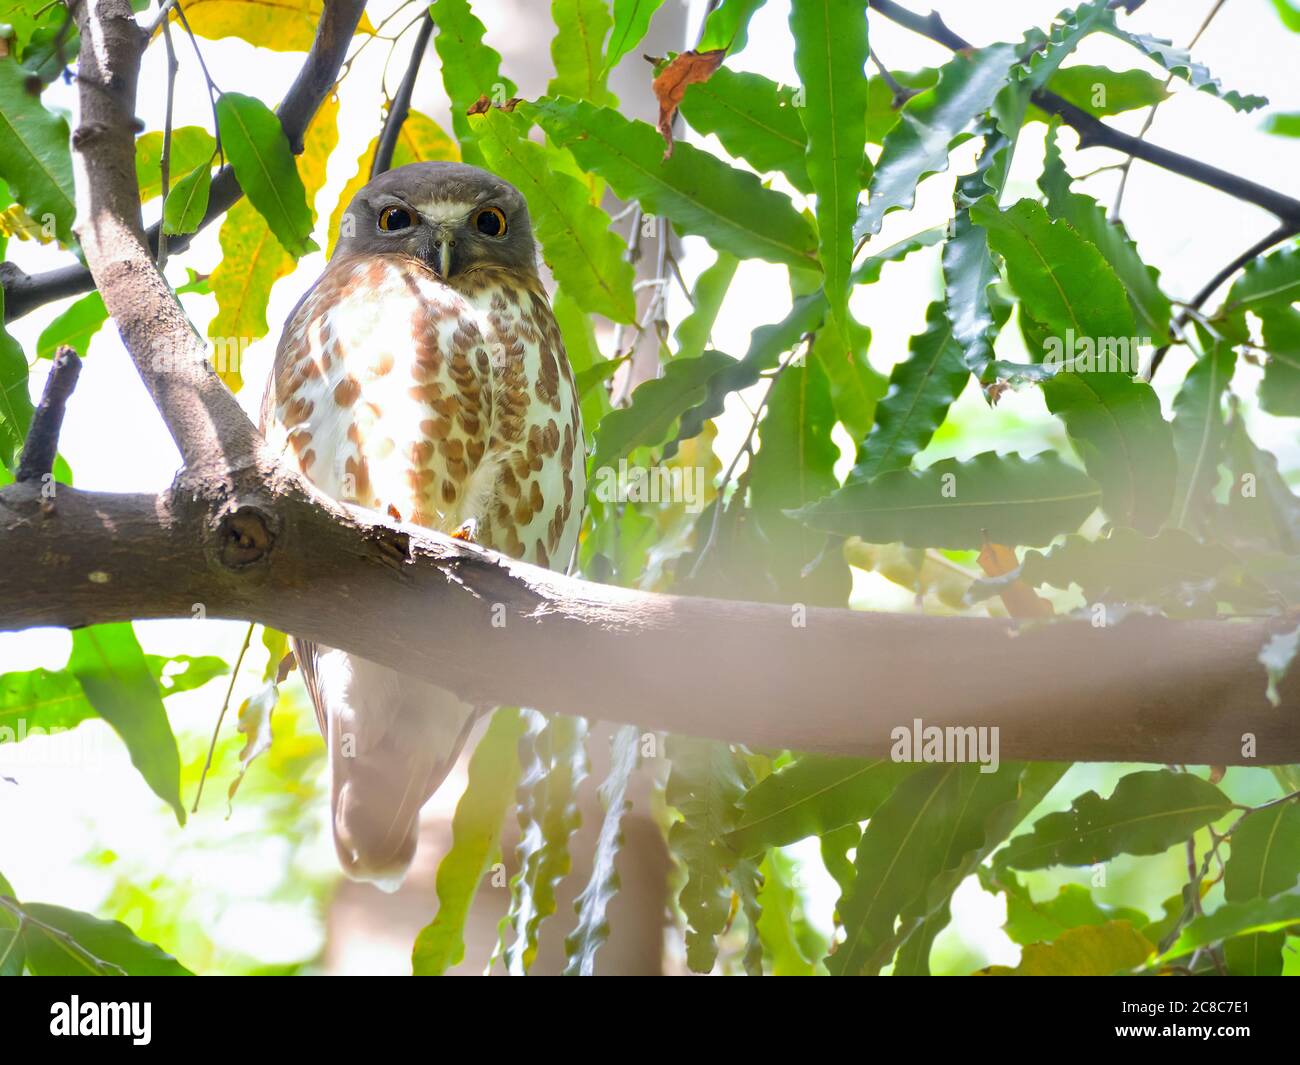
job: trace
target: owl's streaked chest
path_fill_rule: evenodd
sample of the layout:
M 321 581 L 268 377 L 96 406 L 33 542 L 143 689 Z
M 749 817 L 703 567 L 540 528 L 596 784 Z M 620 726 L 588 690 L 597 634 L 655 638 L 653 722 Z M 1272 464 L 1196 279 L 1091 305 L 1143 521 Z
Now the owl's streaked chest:
M 582 508 L 584 452 L 577 398 L 559 332 L 539 285 L 505 272 L 479 271 L 450 287 L 412 261 L 394 255 L 334 261 L 289 321 L 277 353 L 267 429 L 273 444 L 288 449 L 305 475 L 327 494 L 431 527 L 451 530 L 471 518 L 479 522 L 481 542 L 529 560 L 564 565 L 575 541 Z

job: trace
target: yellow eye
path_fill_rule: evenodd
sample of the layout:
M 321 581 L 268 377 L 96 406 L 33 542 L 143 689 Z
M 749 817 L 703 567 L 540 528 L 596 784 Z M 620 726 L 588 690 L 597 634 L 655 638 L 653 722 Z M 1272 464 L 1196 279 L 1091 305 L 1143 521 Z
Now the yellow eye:
M 399 206 L 388 206 L 381 211 L 378 220 L 378 225 L 381 230 L 388 232 L 393 232 L 407 229 L 415 224 L 415 215 L 406 208 Z
M 486 207 L 479 211 L 473 219 L 476 229 L 482 234 L 494 237 L 504 236 L 507 229 L 505 214 L 497 207 Z

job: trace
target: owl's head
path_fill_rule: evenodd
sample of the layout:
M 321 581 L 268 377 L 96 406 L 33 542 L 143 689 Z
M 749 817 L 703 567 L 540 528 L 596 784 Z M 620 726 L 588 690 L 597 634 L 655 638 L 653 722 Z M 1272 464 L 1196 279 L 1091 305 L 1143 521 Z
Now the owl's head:
M 536 271 L 536 250 L 525 199 L 515 187 L 483 169 L 456 162 L 421 162 L 398 167 L 374 178 L 356 194 L 347 209 L 334 257 L 374 254 L 406 254 L 424 262 L 440 277 L 449 281 L 481 267 L 499 267 L 530 275 Z

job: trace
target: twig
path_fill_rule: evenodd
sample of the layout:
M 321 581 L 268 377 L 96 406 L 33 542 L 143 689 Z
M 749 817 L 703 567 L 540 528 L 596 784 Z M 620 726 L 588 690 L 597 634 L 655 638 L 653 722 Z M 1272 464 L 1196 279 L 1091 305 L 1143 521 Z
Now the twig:
M 250 645 L 255 623 L 249 622 L 243 642 L 233 666 L 230 681 L 215 725 L 193 804 L 191 813 L 197 813 L 207 776 L 211 767 L 222 724 L 228 711 L 238 674 Z
M 1109 215 L 1111 222 L 1119 218 L 1121 206 L 1134 157 L 1130 156 L 1120 165 L 1121 177 Z M 1195 46 L 1227 0 L 1217 0 L 1187 45 L 1188 50 Z M 1157 111 L 1162 101 L 1157 100 L 1150 108 L 1141 127 L 1135 135 L 1138 140 L 1143 140 L 1152 125 Z M 1171 72 L 1165 80 L 1163 87 L 1166 91 L 1175 79 Z
M 57 351 L 39 403 L 34 413 L 15 477 L 18 482 L 39 481 L 52 472 L 67 401 L 74 389 L 81 369 L 81 359 L 71 347 L 61 346 Z
M 434 23 L 427 11 L 422 18 L 412 53 L 405 73 L 386 117 L 373 160 L 371 174 L 372 178 L 390 169 L 395 148 L 401 128 L 408 115 L 414 86 L 434 27 Z
M 1300 231 L 1300 224 L 1286 223 L 1271 232 L 1244 251 L 1216 273 L 1197 293 L 1174 320 L 1172 331 L 1175 336 L 1181 337 L 1182 329 L 1216 290 L 1239 270 L 1270 248 Z M 1147 377 L 1148 381 L 1160 366 L 1172 344 L 1163 345 L 1155 351 Z
M 151 40 L 156 32 L 166 27 L 169 21 L 168 16 L 172 8 L 177 4 L 178 0 L 164 0 L 160 7 L 159 11 L 152 23 L 147 27 L 146 33 Z
M 900 108 L 910 99 L 922 90 L 907 88 L 900 84 L 889 70 L 883 63 L 873 49 L 868 48 L 869 56 L 876 66 L 882 79 L 890 90 L 892 95 L 892 105 L 894 109 Z
M 1108 126 L 1081 108 L 1050 92 L 1040 91 L 1032 95 L 1032 102 L 1046 112 L 1057 115 L 1080 133 L 1080 147 L 1106 147 L 1131 155 L 1165 169 L 1205 184 L 1236 198 L 1263 208 L 1283 220 L 1300 226 L 1300 201 L 1276 191 L 1179 153 L 1158 147 Z M 890 0 L 869 0 L 869 7 L 880 15 L 955 51 L 963 51 L 975 47 L 946 26 L 939 14 L 921 15 Z
M 167 83 L 162 152 L 160 161 L 161 191 L 161 202 L 165 206 L 170 189 L 170 171 L 173 127 L 175 82 L 179 66 L 171 34 L 170 20 L 165 17 L 167 8 L 177 0 L 167 0 L 160 17 L 161 27 L 167 55 Z M 164 273 L 167 259 L 167 233 L 160 227 L 156 260 L 159 273 Z

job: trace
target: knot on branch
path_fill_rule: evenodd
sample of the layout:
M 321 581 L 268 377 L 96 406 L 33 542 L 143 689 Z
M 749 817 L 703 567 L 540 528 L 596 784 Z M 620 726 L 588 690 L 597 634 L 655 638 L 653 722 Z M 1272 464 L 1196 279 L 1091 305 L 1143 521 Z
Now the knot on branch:
M 221 563 L 229 569 L 243 569 L 267 557 L 276 540 L 272 527 L 272 518 L 257 506 L 236 506 L 221 518 L 217 529 L 218 553 Z

